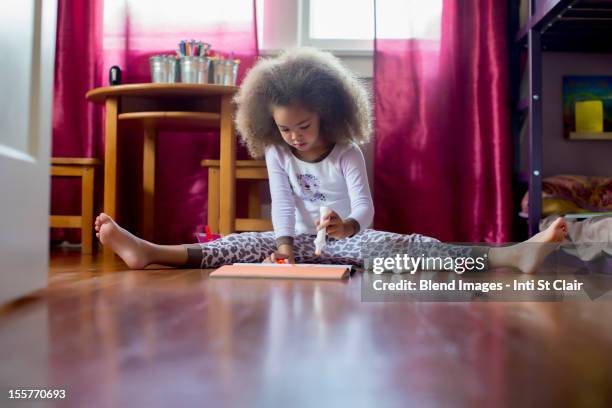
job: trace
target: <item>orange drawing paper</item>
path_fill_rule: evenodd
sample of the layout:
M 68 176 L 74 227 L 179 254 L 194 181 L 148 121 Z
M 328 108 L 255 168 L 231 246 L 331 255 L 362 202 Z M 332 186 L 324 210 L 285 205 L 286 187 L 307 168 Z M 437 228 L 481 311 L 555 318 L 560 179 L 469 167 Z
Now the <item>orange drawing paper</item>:
M 348 277 L 352 266 L 344 265 L 328 265 L 306 264 L 289 265 L 283 264 L 248 264 L 242 263 L 240 264 L 226 265 L 219 268 L 210 274 L 211 277 L 229 277 L 252 278 L 270 278 L 293 279 L 323 279 L 336 280 Z

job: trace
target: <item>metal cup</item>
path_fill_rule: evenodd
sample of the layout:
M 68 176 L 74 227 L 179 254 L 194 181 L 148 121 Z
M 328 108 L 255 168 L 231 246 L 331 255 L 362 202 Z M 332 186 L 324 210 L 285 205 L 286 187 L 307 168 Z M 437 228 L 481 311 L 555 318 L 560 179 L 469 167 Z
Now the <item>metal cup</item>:
M 197 83 L 201 84 L 205 84 L 209 83 L 209 71 L 211 63 L 210 59 L 206 57 L 198 57 L 199 59 L 199 66 L 197 72 Z
M 171 55 L 168 55 L 166 60 L 166 64 L 168 75 L 168 83 L 174 83 L 178 82 L 178 62 L 175 56 Z
M 237 74 L 239 62 L 238 60 L 214 60 L 213 64 L 214 78 L 214 83 L 220 85 L 235 86 L 237 79 Z
M 151 73 L 151 81 L 154 83 L 172 83 L 176 82 L 177 77 L 176 66 L 176 57 L 169 55 L 156 55 L 149 58 Z
M 181 58 L 179 62 L 181 77 L 181 82 L 186 83 L 198 83 L 198 77 L 201 64 L 200 59 L 202 57 L 194 56 L 186 56 Z
M 227 60 L 226 65 L 226 78 L 225 85 L 234 86 L 236 86 L 238 69 L 240 61 L 238 60 Z

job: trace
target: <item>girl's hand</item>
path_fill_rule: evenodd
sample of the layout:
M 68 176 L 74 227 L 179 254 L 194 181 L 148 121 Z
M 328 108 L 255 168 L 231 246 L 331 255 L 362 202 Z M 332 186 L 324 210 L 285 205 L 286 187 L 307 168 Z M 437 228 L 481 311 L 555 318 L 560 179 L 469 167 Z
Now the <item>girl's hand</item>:
M 352 223 L 343 221 L 341 217 L 334 211 L 332 209 L 324 218 L 321 224 L 319 219 L 314 220 L 317 227 L 317 232 L 325 228 L 327 235 L 336 239 L 342 239 L 350 236 L 354 234 L 354 227 Z
M 295 261 L 292 247 L 288 245 L 281 245 L 276 252 L 271 253 L 262 263 L 277 263 L 277 261 L 284 260 L 284 263 L 295 264 Z

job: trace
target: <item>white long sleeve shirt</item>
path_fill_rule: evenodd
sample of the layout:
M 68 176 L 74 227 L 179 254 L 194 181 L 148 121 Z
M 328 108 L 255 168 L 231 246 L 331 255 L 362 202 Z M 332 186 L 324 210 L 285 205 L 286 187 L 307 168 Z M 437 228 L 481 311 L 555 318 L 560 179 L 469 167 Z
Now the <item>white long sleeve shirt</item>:
M 316 234 L 315 220 L 319 218 L 319 207 L 326 206 L 338 213 L 343 220 L 350 219 L 357 221 L 360 230 L 369 227 L 373 220 L 374 210 L 368 182 L 364 157 L 359 147 L 354 143 L 348 144 L 336 144 L 327 155 L 315 162 L 307 162 L 296 157 L 286 145 L 273 145 L 266 148 L 265 157 L 268 172 L 272 203 L 272 220 L 276 238 L 293 237 L 298 234 Z

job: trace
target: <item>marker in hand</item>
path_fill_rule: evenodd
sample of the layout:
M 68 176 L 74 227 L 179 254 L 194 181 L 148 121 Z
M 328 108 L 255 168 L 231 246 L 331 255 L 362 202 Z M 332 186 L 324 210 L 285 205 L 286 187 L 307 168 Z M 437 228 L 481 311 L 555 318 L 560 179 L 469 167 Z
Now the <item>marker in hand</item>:
M 273 252 L 264 262 L 264 263 L 268 262 L 274 264 L 290 265 L 295 266 L 295 265 L 291 260 L 287 254 L 277 252 Z
M 315 241 L 314 239 L 315 249 L 315 255 L 320 257 L 321 252 L 324 247 L 326 243 L 326 229 L 322 229 L 318 231 Z M 322 223 L 324 222 L 324 218 L 328 215 L 330 211 L 328 207 L 322 206 L 320 209 L 320 218 L 319 222 Z

